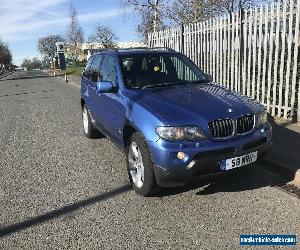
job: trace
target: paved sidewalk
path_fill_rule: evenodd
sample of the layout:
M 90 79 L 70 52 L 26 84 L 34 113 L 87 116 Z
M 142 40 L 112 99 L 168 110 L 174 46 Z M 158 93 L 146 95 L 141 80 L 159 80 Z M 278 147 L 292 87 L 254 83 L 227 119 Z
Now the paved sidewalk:
M 67 78 L 69 82 L 74 83 L 80 85 L 81 84 L 81 80 L 80 77 L 72 75 L 68 75 Z
M 290 121 L 282 121 L 270 118 L 270 122 L 273 128 L 273 145 L 261 161 L 265 167 L 271 169 L 272 171 L 279 172 L 295 185 L 300 186 L 300 123 L 294 123 Z M 80 77 L 68 75 L 68 79 L 69 83 L 74 83 L 80 85 Z M 61 75 L 62 80 L 64 80 L 63 75 Z
M 270 122 L 273 128 L 273 145 L 266 155 L 263 161 L 267 161 L 271 167 L 280 171 L 290 179 L 292 180 L 294 184 L 300 185 L 300 123 L 296 123 L 289 121 L 282 121 L 271 119 Z
M 67 79 L 69 83 L 74 83 L 78 85 L 82 84 L 81 83 L 81 81 L 80 77 L 72 75 L 67 75 Z M 65 72 L 58 69 L 56 69 L 55 72 L 56 77 L 60 78 L 61 80 L 65 81 Z M 43 72 L 44 72 L 52 76 L 53 76 L 54 72 L 53 70 L 43 70 Z

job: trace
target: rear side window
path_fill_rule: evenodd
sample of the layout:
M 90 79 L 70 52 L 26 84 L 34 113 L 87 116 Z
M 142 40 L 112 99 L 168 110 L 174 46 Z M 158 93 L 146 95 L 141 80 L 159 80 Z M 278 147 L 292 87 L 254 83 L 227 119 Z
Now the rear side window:
M 113 86 L 117 87 L 117 80 L 116 67 L 114 58 L 110 55 L 105 55 L 105 56 L 101 65 L 100 76 L 101 80 L 104 81 L 108 81 L 112 82 Z

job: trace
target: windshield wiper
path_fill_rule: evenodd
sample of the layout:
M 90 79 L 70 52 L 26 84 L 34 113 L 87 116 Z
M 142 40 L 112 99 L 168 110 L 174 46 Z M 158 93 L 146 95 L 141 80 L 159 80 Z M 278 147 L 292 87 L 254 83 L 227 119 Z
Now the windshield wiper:
M 164 83 L 156 84 L 146 85 L 141 88 L 143 89 L 150 88 L 159 87 L 168 86 L 177 85 L 188 84 L 188 82 L 184 82 L 180 81 L 181 82 L 171 83 Z

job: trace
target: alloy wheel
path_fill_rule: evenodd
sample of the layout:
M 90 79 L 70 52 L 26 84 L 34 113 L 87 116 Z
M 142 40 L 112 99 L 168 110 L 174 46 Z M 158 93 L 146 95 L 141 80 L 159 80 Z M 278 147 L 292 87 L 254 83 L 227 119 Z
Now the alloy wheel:
M 129 169 L 130 174 L 133 182 L 138 188 L 141 188 L 143 186 L 144 180 L 144 166 L 141 152 L 138 146 L 135 142 L 132 142 L 129 147 L 128 153 Z

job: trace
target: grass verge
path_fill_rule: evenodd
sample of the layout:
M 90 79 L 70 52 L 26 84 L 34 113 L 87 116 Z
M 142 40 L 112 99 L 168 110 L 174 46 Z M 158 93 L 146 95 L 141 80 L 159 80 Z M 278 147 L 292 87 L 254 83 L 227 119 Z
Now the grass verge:
M 66 74 L 69 75 L 73 75 L 78 76 L 80 77 L 84 68 L 85 67 L 70 67 L 66 69 Z

